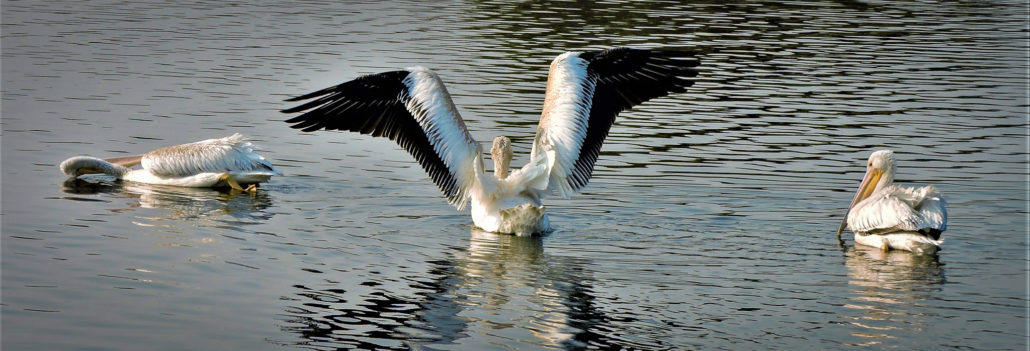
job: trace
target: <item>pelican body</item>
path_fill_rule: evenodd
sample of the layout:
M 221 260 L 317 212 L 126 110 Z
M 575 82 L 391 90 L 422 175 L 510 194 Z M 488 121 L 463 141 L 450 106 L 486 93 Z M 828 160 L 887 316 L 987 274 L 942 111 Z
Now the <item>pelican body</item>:
M 89 156 L 76 156 L 63 161 L 60 166 L 62 172 L 72 177 L 88 174 L 106 174 L 119 179 L 142 183 L 187 187 L 230 187 L 243 191 L 242 185 L 251 185 L 248 189 L 253 190 L 258 183 L 266 182 L 273 176 L 282 174 L 263 157 L 255 152 L 251 143 L 246 141 L 239 133 L 223 138 L 210 139 L 191 143 L 160 148 L 141 155 L 103 159 Z M 132 169 L 137 165 L 141 165 L 142 169 Z
M 494 164 L 493 175 L 484 170 L 481 146 L 469 133 L 441 79 L 434 72 L 420 66 L 362 76 L 350 81 L 288 100 L 293 101 L 312 100 L 281 112 L 302 114 L 286 121 L 296 128 L 308 132 L 320 130 L 345 130 L 394 140 L 416 159 L 452 205 L 461 210 L 470 204 L 473 223 L 484 231 L 528 235 L 550 231 L 550 223 L 541 200 L 548 194 L 555 193 L 566 198 L 579 191 L 589 180 L 601 146 L 618 113 L 650 99 L 685 91 L 693 82 L 699 62 L 692 53 L 684 52 L 617 48 L 601 51 L 563 53 L 553 60 L 550 67 L 542 113 L 528 164 L 509 172 L 512 150 L 510 139 L 502 136 L 495 139 L 490 154 Z
M 893 185 L 896 165 L 893 152 L 889 150 L 875 151 L 869 158 L 864 178 L 837 232 L 838 237 L 846 226 L 855 233 L 855 241 L 860 244 L 880 248 L 884 250 L 893 249 L 905 250 L 917 253 L 935 253 L 943 241 L 941 235 L 946 229 L 947 216 L 945 202 L 941 195 L 933 186 L 915 187 L 905 187 Z

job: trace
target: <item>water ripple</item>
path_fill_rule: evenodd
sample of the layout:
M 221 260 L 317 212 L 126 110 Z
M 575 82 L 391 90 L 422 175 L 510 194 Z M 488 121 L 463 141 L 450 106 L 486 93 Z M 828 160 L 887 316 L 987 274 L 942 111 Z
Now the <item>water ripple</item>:
M 932 348 L 1025 349 L 1027 174 L 1027 37 L 1023 4 L 1009 1 L 942 3 L 872 1 L 672 2 L 487 1 L 436 4 L 402 1 L 355 4 L 304 2 L 289 5 L 138 2 L 5 2 L 3 28 L 3 268 L 4 349 L 123 348 L 146 344 L 159 349 L 377 348 L 384 349 L 643 349 Z M 515 163 L 527 161 L 542 103 L 548 62 L 561 52 L 619 45 L 695 50 L 703 59 L 699 81 L 688 92 L 655 100 L 622 114 L 608 136 L 589 187 L 571 199 L 548 198 L 555 233 L 529 239 L 470 232 L 468 215 L 449 207 L 410 156 L 390 141 L 341 132 L 299 133 L 282 124 L 283 99 L 369 73 L 422 64 L 440 73 L 475 138 L 485 142 L 502 133 L 515 141 Z M 71 155 L 125 156 L 171 144 L 233 134 L 248 134 L 271 161 L 286 172 L 254 195 L 142 186 L 103 177 L 66 182 L 56 165 Z M 880 147 L 898 151 L 898 183 L 935 184 L 945 193 L 952 216 L 943 252 L 933 258 L 862 250 L 849 240 L 841 248 L 832 233 L 861 178 L 865 157 Z

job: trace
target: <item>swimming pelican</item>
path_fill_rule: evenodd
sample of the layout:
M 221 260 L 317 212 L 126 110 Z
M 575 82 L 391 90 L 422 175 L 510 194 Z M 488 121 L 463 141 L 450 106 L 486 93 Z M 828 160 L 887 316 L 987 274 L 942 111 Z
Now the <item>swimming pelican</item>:
M 87 156 L 76 156 L 63 161 L 60 166 L 62 172 L 72 177 L 87 174 L 107 174 L 116 178 L 143 183 L 188 187 L 221 187 L 228 186 L 234 189 L 253 191 L 258 183 L 267 182 L 271 176 L 283 174 L 271 165 L 268 161 L 253 150 L 254 146 L 239 133 L 224 138 L 210 139 L 197 142 L 160 148 L 141 155 L 103 159 Z M 130 169 L 138 164 L 142 164 L 142 169 Z M 241 185 L 251 185 L 245 190 Z
M 838 238 L 846 225 L 854 232 L 857 243 L 887 250 L 892 248 L 920 253 L 935 253 L 943 241 L 940 234 L 946 230 L 947 214 L 945 208 L 946 204 L 940 193 L 932 186 L 913 188 L 892 185 L 894 178 L 896 165 L 893 152 L 889 150 L 875 151 L 869 158 L 864 178 L 837 232 Z
M 546 232 L 551 228 L 541 200 L 551 190 L 567 198 L 585 186 L 589 180 L 602 143 L 618 113 L 650 99 L 685 91 L 693 82 L 699 62 L 692 53 L 684 52 L 617 48 L 603 51 L 568 52 L 558 56 L 551 62 L 542 113 L 528 164 L 509 173 L 512 150 L 511 141 L 503 136 L 495 138 L 490 152 L 494 163 L 493 176 L 484 172 L 481 147 L 469 133 L 440 77 L 422 66 L 362 76 L 341 84 L 291 99 L 286 101 L 315 100 L 281 111 L 285 113 L 305 112 L 285 122 L 306 132 L 321 130 L 345 130 L 394 140 L 416 159 L 452 205 L 461 210 L 471 203 L 471 212 L 474 224 L 485 231 L 523 235 Z

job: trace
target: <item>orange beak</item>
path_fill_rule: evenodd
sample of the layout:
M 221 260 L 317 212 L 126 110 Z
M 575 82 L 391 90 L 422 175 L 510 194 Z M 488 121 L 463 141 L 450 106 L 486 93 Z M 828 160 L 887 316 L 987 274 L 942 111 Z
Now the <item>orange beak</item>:
M 876 186 L 883 174 L 880 170 L 873 168 L 868 169 L 860 186 L 847 211 L 837 232 L 838 237 L 840 235 L 847 225 L 847 219 L 851 210 L 856 204 L 869 197 L 873 192 Z

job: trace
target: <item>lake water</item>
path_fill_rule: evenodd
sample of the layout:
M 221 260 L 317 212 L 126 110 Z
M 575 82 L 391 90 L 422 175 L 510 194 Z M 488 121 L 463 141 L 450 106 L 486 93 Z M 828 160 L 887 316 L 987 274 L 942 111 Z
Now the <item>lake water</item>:
M 3 1 L 2 20 L 2 348 L 6 350 L 121 349 L 125 350 L 436 349 L 955 349 L 1027 349 L 1028 297 L 1027 6 L 1017 1 L 920 2 L 832 1 L 649 3 L 616 0 L 603 2 L 413 1 L 366 5 L 334 2 L 170 3 L 163 1 Z M 283 124 L 284 99 L 371 73 L 422 64 L 441 74 L 475 138 L 485 142 L 502 133 L 514 139 L 517 166 L 528 160 L 550 59 L 564 51 L 608 48 L 614 46 L 663 47 L 697 51 L 703 60 L 699 82 L 686 93 L 651 101 L 621 115 L 603 148 L 590 185 L 573 199 L 547 199 L 554 232 L 543 237 L 524 238 L 478 232 L 466 212 L 454 211 L 409 155 L 391 141 L 342 132 L 301 133 Z M 166 188 L 105 180 L 67 181 L 56 165 L 72 155 L 121 156 L 236 132 L 250 136 L 268 159 L 285 172 L 253 195 Z M 867 155 L 883 147 L 897 151 L 899 183 L 936 184 L 948 201 L 950 218 L 942 252 L 932 258 L 856 248 L 848 232 L 841 247 L 833 234 L 862 176 Z

